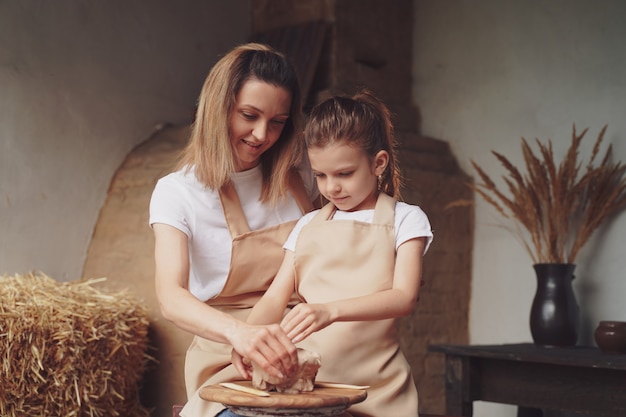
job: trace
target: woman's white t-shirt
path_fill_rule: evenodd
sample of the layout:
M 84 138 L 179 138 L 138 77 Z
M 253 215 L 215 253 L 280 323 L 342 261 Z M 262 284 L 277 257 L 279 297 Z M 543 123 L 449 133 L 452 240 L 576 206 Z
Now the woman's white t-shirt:
M 425 254 L 433 239 L 433 233 L 427 216 L 419 206 L 412 205 L 402 202 L 396 202 L 394 224 L 396 240 L 396 250 L 403 243 L 411 239 L 422 237 L 426 237 Z M 374 209 L 369 209 L 350 212 L 337 210 L 331 220 L 353 220 L 368 223 L 372 223 L 374 213 Z M 309 223 L 319 210 L 315 210 L 305 215 L 299 220 L 289 236 L 283 247 L 285 250 L 295 251 L 296 242 L 300 232 L 305 225 Z
M 218 192 L 206 187 L 198 181 L 193 171 L 178 170 L 162 178 L 157 182 L 150 201 L 150 225 L 160 223 L 172 226 L 186 234 L 188 238 L 190 263 L 189 291 L 200 300 L 205 301 L 218 295 L 224 287 L 229 271 L 231 257 L 232 241 L 224 216 Z M 236 173 L 231 176 L 249 226 L 251 230 L 258 230 L 300 218 L 303 214 L 290 192 L 288 198 L 273 207 L 260 201 L 262 178 L 261 168 L 258 166 L 250 170 Z M 314 196 L 318 193 L 312 176 L 302 176 L 306 188 L 310 196 Z

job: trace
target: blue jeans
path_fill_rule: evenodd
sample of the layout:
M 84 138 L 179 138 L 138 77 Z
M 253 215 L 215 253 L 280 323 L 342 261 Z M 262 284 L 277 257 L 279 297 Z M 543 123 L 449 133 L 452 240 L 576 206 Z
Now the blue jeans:
M 234 413 L 228 409 L 225 409 L 216 416 L 217 417 L 244 417 Z

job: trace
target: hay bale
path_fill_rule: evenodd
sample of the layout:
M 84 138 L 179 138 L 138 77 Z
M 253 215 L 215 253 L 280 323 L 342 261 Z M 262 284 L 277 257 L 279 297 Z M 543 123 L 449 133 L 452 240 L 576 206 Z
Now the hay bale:
M 150 412 L 139 403 L 139 391 L 144 371 L 150 359 L 147 354 L 149 321 L 146 308 L 127 292 L 105 293 L 91 285 L 102 280 L 84 280 L 60 284 L 43 273 L 0 277 L 0 417 L 41 416 L 113 416 L 136 417 L 148 416 Z

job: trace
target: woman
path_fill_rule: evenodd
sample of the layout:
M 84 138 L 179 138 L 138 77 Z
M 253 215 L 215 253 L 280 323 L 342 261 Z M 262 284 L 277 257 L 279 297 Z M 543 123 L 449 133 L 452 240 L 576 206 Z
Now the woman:
M 159 180 L 153 193 L 150 205 L 150 222 L 155 234 L 156 291 L 163 317 L 195 336 L 186 356 L 185 381 L 189 399 L 181 416 L 215 416 L 225 407 L 199 399 L 198 390 L 204 385 L 239 378 L 230 363 L 231 348 L 258 363 L 270 374 L 280 377 L 292 371 L 297 364 L 296 348 L 279 326 L 252 326 L 245 322 L 250 309 L 265 291 L 276 274 L 283 256 L 282 245 L 299 217 L 312 209 L 315 185 L 311 175 L 301 176 L 296 169 L 304 155 L 301 134 L 300 92 L 294 69 L 283 55 L 264 45 L 248 44 L 233 49 L 213 67 L 203 85 L 191 137 L 176 171 Z

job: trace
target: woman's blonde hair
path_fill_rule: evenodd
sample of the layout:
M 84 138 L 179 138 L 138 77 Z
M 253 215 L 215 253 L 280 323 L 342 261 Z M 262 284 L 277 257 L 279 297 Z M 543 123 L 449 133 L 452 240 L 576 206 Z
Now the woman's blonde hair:
M 246 81 L 253 79 L 286 89 L 291 95 L 291 104 L 289 117 L 277 142 L 261 156 L 261 166 L 263 177 L 261 201 L 275 203 L 287 194 L 289 171 L 300 163 L 304 149 L 301 138 L 301 101 L 299 84 L 296 73 L 292 65 L 284 55 L 266 45 L 255 43 L 250 43 L 236 47 L 219 60 L 210 71 L 200 93 L 196 115 L 189 143 L 183 152 L 178 168 L 193 169 L 198 180 L 211 189 L 217 190 L 230 181 L 230 175 L 235 172 L 235 163 L 230 139 L 229 116 L 236 103 L 237 95 Z
M 351 97 L 335 96 L 317 105 L 312 111 L 305 129 L 305 142 L 307 148 L 322 147 L 339 142 L 359 146 L 369 158 L 373 159 L 379 151 L 384 150 L 389 154 L 389 162 L 379 181 L 379 189 L 393 197 L 400 198 L 401 177 L 396 150 L 396 145 L 393 126 L 390 112 L 385 104 L 368 90 L 363 90 Z

